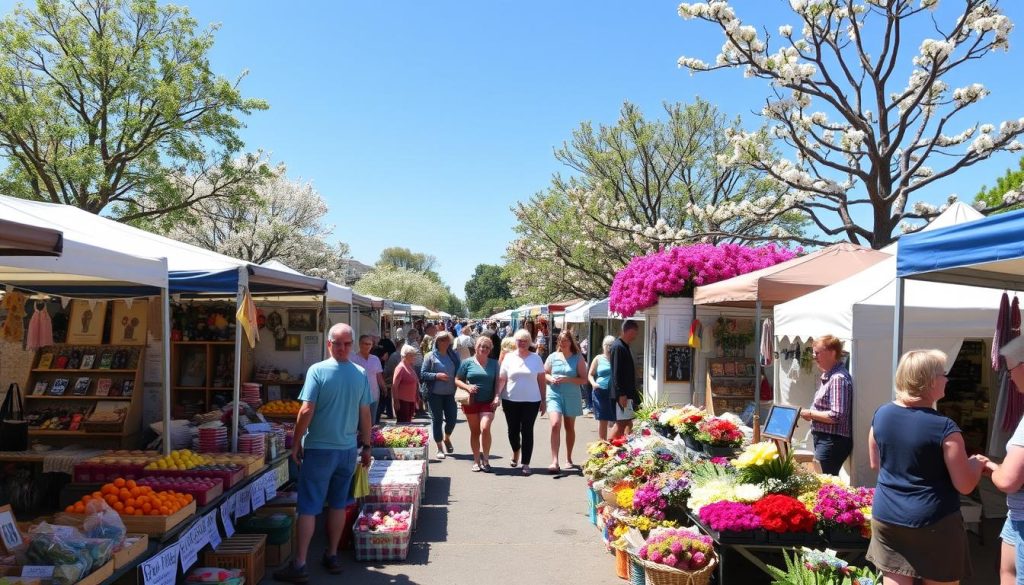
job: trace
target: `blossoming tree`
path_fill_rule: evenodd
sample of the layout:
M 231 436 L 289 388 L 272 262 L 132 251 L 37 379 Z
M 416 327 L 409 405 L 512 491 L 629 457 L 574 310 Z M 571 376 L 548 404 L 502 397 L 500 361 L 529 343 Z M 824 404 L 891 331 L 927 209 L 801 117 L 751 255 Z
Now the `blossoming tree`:
M 773 89 L 761 113 L 772 125 L 771 134 L 793 158 L 776 157 L 756 133 L 730 131 L 733 150 L 721 163 L 752 165 L 789 189 L 786 207 L 806 213 L 826 236 L 843 235 L 853 242 L 880 248 L 898 238 L 897 227 L 909 233 L 923 226 L 906 220 L 929 220 L 942 210 L 933 205 L 908 202 L 930 186 L 1001 151 L 1017 151 L 1023 147 L 1017 139 L 1024 130 L 1024 118 L 994 124 L 977 122 L 968 109 L 990 93 L 980 82 L 952 88 L 947 80 L 963 78 L 973 63 L 997 50 L 1006 50 L 1012 23 L 999 9 L 997 0 L 964 0 L 946 26 L 937 22 L 953 9 L 936 12 L 938 0 L 789 0 L 798 24 L 780 26 L 775 44 L 770 33 L 743 23 L 726 0 L 679 5 L 681 18 L 703 20 L 719 26 L 726 40 L 712 63 L 688 56 L 679 58 L 679 65 L 694 72 L 741 68 L 746 76 L 769 81 Z M 1016 202 L 1016 194 L 985 211 L 993 212 Z M 896 81 L 910 68 L 905 88 Z M 871 217 L 867 226 L 857 222 L 861 217 Z

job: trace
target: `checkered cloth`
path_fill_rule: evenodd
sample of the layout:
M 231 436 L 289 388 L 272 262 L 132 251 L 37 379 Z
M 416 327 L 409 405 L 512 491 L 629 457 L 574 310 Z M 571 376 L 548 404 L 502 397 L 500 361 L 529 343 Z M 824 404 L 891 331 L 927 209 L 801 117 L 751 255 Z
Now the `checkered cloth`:
M 411 529 L 401 532 L 378 532 L 360 531 L 357 526 L 354 530 L 355 550 L 355 557 L 357 561 L 402 561 L 407 558 L 411 539 Z M 370 514 L 384 505 L 374 504 L 365 504 L 362 509 L 361 514 Z

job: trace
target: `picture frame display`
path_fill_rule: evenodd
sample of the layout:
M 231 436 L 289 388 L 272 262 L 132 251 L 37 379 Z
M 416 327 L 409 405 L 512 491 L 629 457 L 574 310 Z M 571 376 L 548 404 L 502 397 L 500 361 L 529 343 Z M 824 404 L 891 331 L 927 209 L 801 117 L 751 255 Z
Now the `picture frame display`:
M 692 368 L 692 348 L 687 345 L 681 344 L 665 344 L 665 367 L 664 378 L 666 382 L 688 382 L 691 380 Z
M 111 339 L 111 344 L 126 345 L 143 345 L 147 343 L 147 322 L 149 310 L 148 300 L 143 299 L 133 301 L 129 308 L 127 301 L 114 301 L 112 312 Z
M 97 345 L 103 342 L 103 333 L 106 315 L 107 301 L 89 301 L 80 299 L 71 301 L 71 317 L 68 325 L 67 344 L 82 344 Z
M 287 327 L 288 331 L 317 331 L 317 309 L 288 309 L 288 316 Z
M 774 404 L 764 425 L 761 432 L 762 436 L 780 440 L 790 442 L 798 422 L 801 408 L 797 406 Z

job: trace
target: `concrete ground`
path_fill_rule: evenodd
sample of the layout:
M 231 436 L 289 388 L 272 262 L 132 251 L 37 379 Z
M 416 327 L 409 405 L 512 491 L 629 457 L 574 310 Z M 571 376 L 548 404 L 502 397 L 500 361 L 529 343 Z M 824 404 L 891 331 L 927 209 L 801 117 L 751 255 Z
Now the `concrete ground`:
M 499 408 L 492 431 L 494 439 L 491 457 L 492 473 L 472 473 L 467 426 L 462 412 L 453 439 L 456 453 L 441 461 L 431 459 L 425 497 L 406 562 L 371 563 L 355 561 L 352 551 L 341 551 L 345 570 L 340 577 L 327 574 L 318 563 L 325 543 L 322 528 L 315 535 L 309 557 L 310 583 L 342 582 L 363 584 L 452 585 L 491 583 L 534 585 L 578 584 L 601 585 L 623 583 L 615 574 L 615 558 L 607 553 L 596 528 L 589 523 L 587 512 L 586 483 L 579 471 L 550 475 L 544 469 L 550 461 L 549 419 L 537 418 L 532 476 L 524 477 L 519 469 L 508 466 L 511 454 L 503 412 Z M 576 420 L 578 425 L 574 461 L 581 464 L 585 460 L 586 444 L 597 439 L 597 421 L 582 417 Z M 264 583 L 273 583 L 269 570 Z M 564 445 L 560 464 L 565 465 Z
M 318 563 L 324 546 L 324 532 L 319 528 L 310 550 L 311 583 L 345 582 L 372 585 L 473 585 L 498 582 L 510 585 L 556 585 L 569 584 L 608 585 L 625 583 L 616 577 L 614 557 L 607 553 L 596 528 L 587 521 L 586 483 L 579 471 L 550 475 L 544 469 L 550 460 L 548 418 L 537 418 L 532 477 L 523 477 L 519 468 L 511 468 L 505 417 L 499 408 L 493 427 L 492 473 L 472 473 L 467 426 L 462 413 L 453 436 L 456 452 L 441 462 L 436 460 L 433 445 L 425 498 L 406 562 L 356 562 L 352 551 L 341 551 L 345 571 L 339 576 L 328 575 Z M 978 585 L 998 582 L 999 531 L 1003 520 L 992 520 L 982 523 L 983 538 L 969 533 L 974 573 L 963 585 Z M 597 421 L 582 417 L 577 420 L 577 440 L 573 461 L 583 463 L 587 443 L 597 440 Z M 758 582 L 763 575 L 754 570 L 745 581 Z M 274 583 L 269 569 L 263 583 Z M 564 442 L 561 464 L 565 465 Z

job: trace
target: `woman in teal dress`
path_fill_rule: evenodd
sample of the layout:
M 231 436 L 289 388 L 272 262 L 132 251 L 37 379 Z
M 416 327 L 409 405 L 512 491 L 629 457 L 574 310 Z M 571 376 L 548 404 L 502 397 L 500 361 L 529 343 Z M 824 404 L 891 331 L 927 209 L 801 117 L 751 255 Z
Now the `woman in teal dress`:
M 579 467 L 573 462 L 573 450 L 575 442 L 575 418 L 582 415 L 582 404 L 579 386 L 587 381 L 586 363 L 574 338 L 569 331 L 564 331 L 558 336 L 557 350 L 547 358 L 545 365 L 547 383 L 546 406 L 551 425 L 551 444 L 552 462 L 547 471 L 553 473 L 559 472 L 560 431 L 564 424 L 566 441 L 566 457 L 569 468 Z
M 462 406 L 470 431 L 470 440 L 473 457 L 472 472 L 490 471 L 489 456 L 492 440 L 490 431 L 495 409 L 501 399 L 495 392 L 499 368 L 498 360 L 488 358 L 492 348 L 492 338 L 482 335 L 476 339 L 474 356 L 461 362 L 457 373 L 455 382 L 458 387 L 470 393 L 470 400 Z

